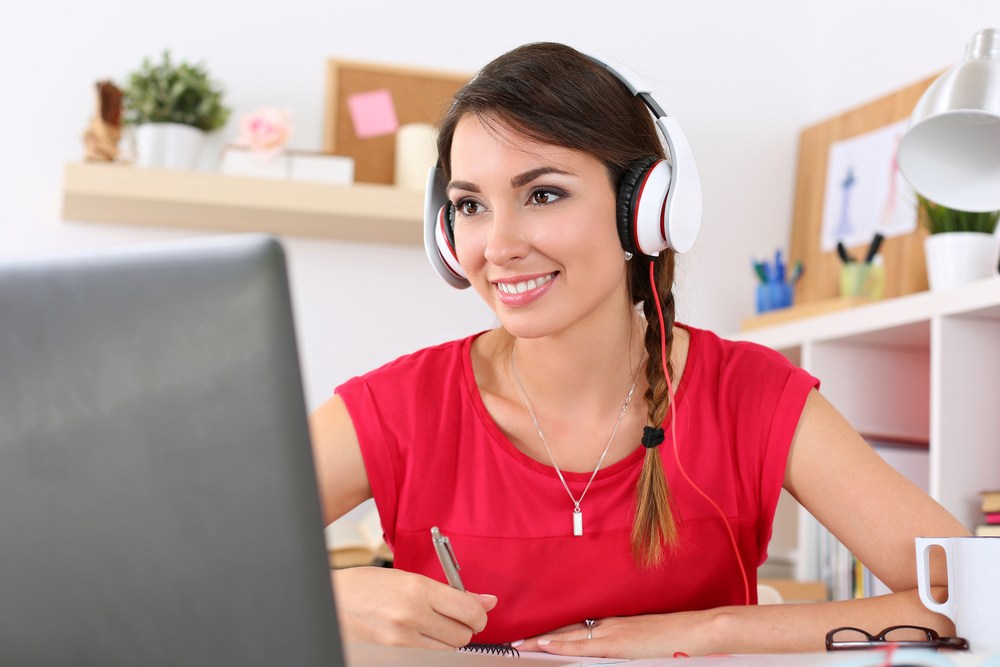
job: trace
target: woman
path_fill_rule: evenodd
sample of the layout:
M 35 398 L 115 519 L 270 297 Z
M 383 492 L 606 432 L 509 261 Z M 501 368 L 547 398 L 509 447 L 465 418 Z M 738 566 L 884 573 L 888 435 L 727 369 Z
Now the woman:
M 497 329 L 417 352 L 343 385 L 312 419 L 325 516 L 331 521 L 373 495 L 389 542 L 395 549 L 395 569 L 360 568 L 336 571 L 334 584 L 349 639 L 447 649 L 474 642 L 513 642 L 523 650 L 625 657 L 822 649 L 827 630 L 848 624 L 875 631 L 899 623 L 923 624 L 948 634 L 948 621 L 923 609 L 915 590 L 914 536 L 967 534 L 959 522 L 880 460 L 817 390 L 818 381 L 770 350 L 675 323 L 672 285 L 675 253 L 668 249 L 653 257 L 624 252 L 616 221 L 620 184 L 651 159 L 665 156 L 646 105 L 600 65 L 562 44 L 533 44 L 513 50 L 488 65 L 461 91 L 439 130 L 439 157 L 454 215 L 450 224 L 460 267 L 501 323 Z M 756 607 L 755 570 L 764 559 L 780 488 L 786 488 L 896 593 L 881 598 L 801 606 Z M 450 537 L 468 593 L 447 587 L 429 537 L 433 525 Z

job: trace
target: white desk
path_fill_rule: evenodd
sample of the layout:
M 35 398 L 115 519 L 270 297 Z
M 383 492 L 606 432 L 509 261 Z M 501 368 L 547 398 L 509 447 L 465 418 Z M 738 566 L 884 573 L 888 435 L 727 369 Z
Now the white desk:
M 390 647 L 371 644 L 347 644 L 347 667 L 511 667 L 515 665 L 519 667 L 578 667 L 582 664 L 573 658 L 557 658 L 553 656 L 540 656 L 536 659 L 528 656 L 516 658 L 473 653 L 438 651 L 410 648 Z
M 732 655 L 678 659 L 666 658 L 643 659 L 623 662 L 596 662 L 571 657 L 528 654 L 516 658 L 457 652 L 452 653 L 417 649 L 388 647 L 365 644 L 348 645 L 348 667 L 499 667 L 505 665 L 522 667 L 586 667 L 603 664 L 617 664 L 627 667 L 878 667 L 884 664 L 884 653 L 876 651 L 836 652 L 746 655 Z M 1000 654 L 992 656 L 975 655 L 967 652 L 933 652 L 901 650 L 896 653 L 892 664 L 962 667 L 1000 667 Z

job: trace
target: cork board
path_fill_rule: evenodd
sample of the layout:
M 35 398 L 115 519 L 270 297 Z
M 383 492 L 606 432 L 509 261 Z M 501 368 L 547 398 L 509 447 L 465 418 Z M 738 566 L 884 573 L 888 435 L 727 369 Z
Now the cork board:
M 800 134 L 792 231 L 789 252 L 789 262 L 802 261 L 806 269 L 796 288 L 795 299 L 796 304 L 839 298 L 839 279 L 841 263 L 835 251 L 823 252 L 820 241 L 829 152 L 833 143 L 875 130 L 907 118 L 922 94 L 937 75 L 928 78 L 804 130 Z M 922 239 L 927 235 L 923 225 L 919 223 L 915 232 L 885 239 L 881 247 L 886 269 L 885 297 L 889 298 L 928 289 Z M 866 244 L 849 249 L 854 256 L 865 256 Z
M 331 59 L 327 63 L 326 111 L 324 121 L 324 152 L 353 157 L 355 161 L 354 176 L 356 182 L 392 184 L 394 178 L 395 134 L 361 137 L 356 134 L 347 101 L 354 95 L 386 90 L 390 93 L 399 125 L 414 123 L 437 124 L 447 111 L 454 93 L 471 78 L 469 74 L 409 68 L 380 64 Z

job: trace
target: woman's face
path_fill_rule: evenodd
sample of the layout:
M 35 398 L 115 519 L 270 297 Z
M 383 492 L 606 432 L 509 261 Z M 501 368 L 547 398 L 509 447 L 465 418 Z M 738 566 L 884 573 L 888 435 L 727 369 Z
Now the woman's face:
M 455 240 L 458 259 L 474 288 L 497 315 L 506 330 L 519 337 L 534 337 L 558 334 L 577 324 L 590 322 L 599 327 L 608 325 L 603 318 L 620 317 L 627 307 L 626 272 L 623 252 L 616 230 L 616 196 L 604 164 L 588 153 L 536 142 L 493 121 L 488 128 L 476 116 L 466 115 L 457 122 L 451 149 L 451 178 L 447 193 L 455 208 Z

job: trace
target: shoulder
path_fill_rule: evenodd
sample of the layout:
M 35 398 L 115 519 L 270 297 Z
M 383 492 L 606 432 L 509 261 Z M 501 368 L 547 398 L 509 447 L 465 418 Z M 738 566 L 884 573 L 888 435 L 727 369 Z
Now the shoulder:
M 362 375 L 351 378 L 336 388 L 335 393 L 342 400 L 354 428 L 363 453 L 382 448 L 388 442 L 396 443 L 394 447 L 416 433 L 424 433 L 441 428 L 442 415 L 462 414 L 470 393 L 467 388 L 469 346 L 474 336 L 425 348 L 402 356 Z
M 736 341 L 723 338 L 708 330 L 685 326 L 691 337 L 691 349 L 707 367 L 716 369 L 720 373 L 741 375 L 750 374 L 763 374 L 785 376 L 793 372 L 803 372 L 780 353 L 772 349 L 756 343 L 745 341 Z
M 391 388 L 398 389 L 416 385 L 426 387 L 430 384 L 438 383 L 457 374 L 462 374 L 467 362 L 471 342 L 476 335 L 424 348 L 401 356 L 377 368 L 348 380 L 335 390 L 339 394 L 356 391 L 361 387 L 367 387 L 373 389 Z
M 819 386 L 819 380 L 776 351 L 756 343 L 728 340 L 706 330 L 688 328 L 691 335 L 691 353 L 696 370 L 695 390 L 703 397 L 710 396 L 724 412 L 744 418 L 764 419 L 786 413 L 797 418 L 809 392 Z

